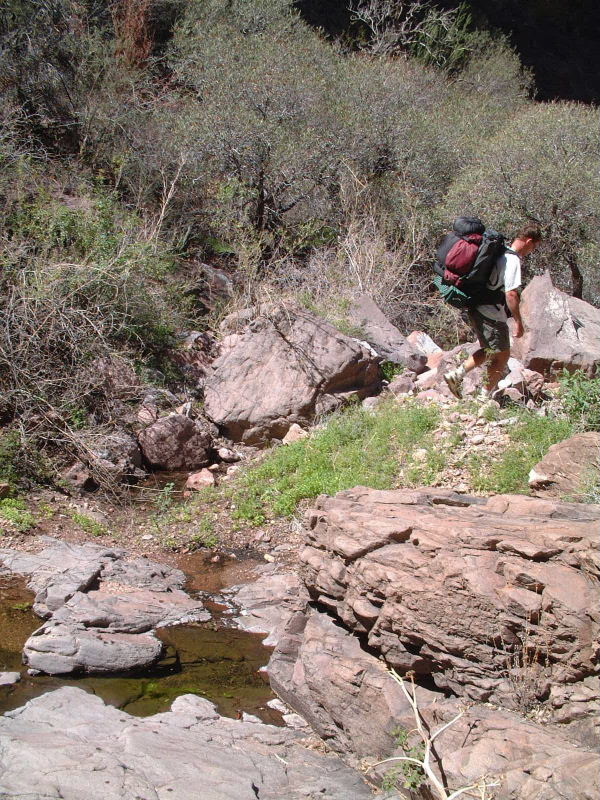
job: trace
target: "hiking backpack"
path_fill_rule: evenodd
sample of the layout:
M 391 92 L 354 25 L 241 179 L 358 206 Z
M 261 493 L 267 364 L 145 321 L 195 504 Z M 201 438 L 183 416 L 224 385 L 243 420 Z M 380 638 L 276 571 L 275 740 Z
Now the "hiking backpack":
M 446 302 L 458 308 L 466 308 L 482 304 L 503 304 L 505 299 L 504 290 L 487 290 L 487 283 L 492 270 L 500 256 L 508 249 L 503 235 L 491 229 L 486 229 L 482 221 L 475 217 L 460 217 L 455 220 L 452 232 L 446 235 L 437 252 L 434 268 L 436 275 L 434 282 Z

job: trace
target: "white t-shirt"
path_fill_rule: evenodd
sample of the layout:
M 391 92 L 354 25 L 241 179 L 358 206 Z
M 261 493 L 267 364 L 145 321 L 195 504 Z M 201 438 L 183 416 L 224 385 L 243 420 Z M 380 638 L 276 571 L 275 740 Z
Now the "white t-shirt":
M 506 251 L 498 260 L 491 272 L 487 284 L 487 288 L 493 290 L 502 289 L 505 293 L 518 288 L 521 286 L 521 263 L 518 254 Z M 501 321 L 506 321 L 507 317 L 504 304 L 479 305 L 476 307 L 478 312 L 490 319 Z

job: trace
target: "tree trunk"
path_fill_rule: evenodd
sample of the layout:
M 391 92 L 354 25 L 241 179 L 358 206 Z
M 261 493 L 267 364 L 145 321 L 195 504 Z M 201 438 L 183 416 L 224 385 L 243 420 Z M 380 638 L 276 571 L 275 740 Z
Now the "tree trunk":
M 572 284 L 571 295 L 577 298 L 582 298 L 583 290 L 583 277 L 575 258 L 571 256 L 567 260 L 571 273 Z

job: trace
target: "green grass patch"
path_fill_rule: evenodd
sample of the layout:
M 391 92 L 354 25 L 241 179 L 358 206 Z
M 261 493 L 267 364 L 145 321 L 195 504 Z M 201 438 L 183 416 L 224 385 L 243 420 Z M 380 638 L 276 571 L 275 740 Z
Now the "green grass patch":
M 493 460 L 489 457 L 473 454 L 469 461 L 472 486 L 479 491 L 502 493 L 518 493 L 525 494 L 529 492 L 528 479 L 529 472 L 546 454 L 550 446 L 571 436 L 574 432 L 574 424 L 568 419 L 552 417 L 542 417 L 523 411 L 519 416 L 518 421 L 509 429 L 510 444 L 498 459 Z
M 70 515 L 73 520 L 84 532 L 94 536 L 101 536 L 107 534 L 108 532 L 107 528 L 101 523 L 94 519 L 84 514 L 77 512 L 72 512 Z
M 600 377 L 591 378 L 580 370 L 570 374 L 565 370 L 560 378 L 560 400 L 564 411 L 578 431 L 600 431 Z
M 0 517 L 12 524 L 15 529 L 20 532 L 26 532 L 36 526 L 36 520 L 32 513 L 27 510 L 27 505 L 22 499 L 16 498 L 5 498 L 0 501 Z
M 274 516 L 292 516 L 300 500 L 313 498 L 322 493 L 330 494 L 359 485 L 380 489 L 394 488 L 401 465 L 416 445 L 422 446 L 425 438 L 437 426 L 440 411 L 435 407 L 425 407 L 414 404 L 399 406 L 392 400 L 381 405 L 374 414 L 359 407 L 352 407 L 331 417 L 325 427 L 314 432 L 311 437 L 292 444 L 279 447 L 267 456 L 261 464 L 249 469 L 236 483 L 233 489 L 233 518 L 257 525 Z

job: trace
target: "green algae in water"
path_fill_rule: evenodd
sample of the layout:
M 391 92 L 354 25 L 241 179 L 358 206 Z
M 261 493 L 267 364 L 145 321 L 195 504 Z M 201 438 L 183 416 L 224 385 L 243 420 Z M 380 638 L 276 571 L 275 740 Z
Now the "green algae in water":
M 23 667 L 22 662 L 22 649 L 25 642 L 32 632 L 41 625 L 41 621 L 32 611 L 33 594 L 26 587 L 24 579 L 11 576 L 0 576 L 0 671 L 21 671 Z

